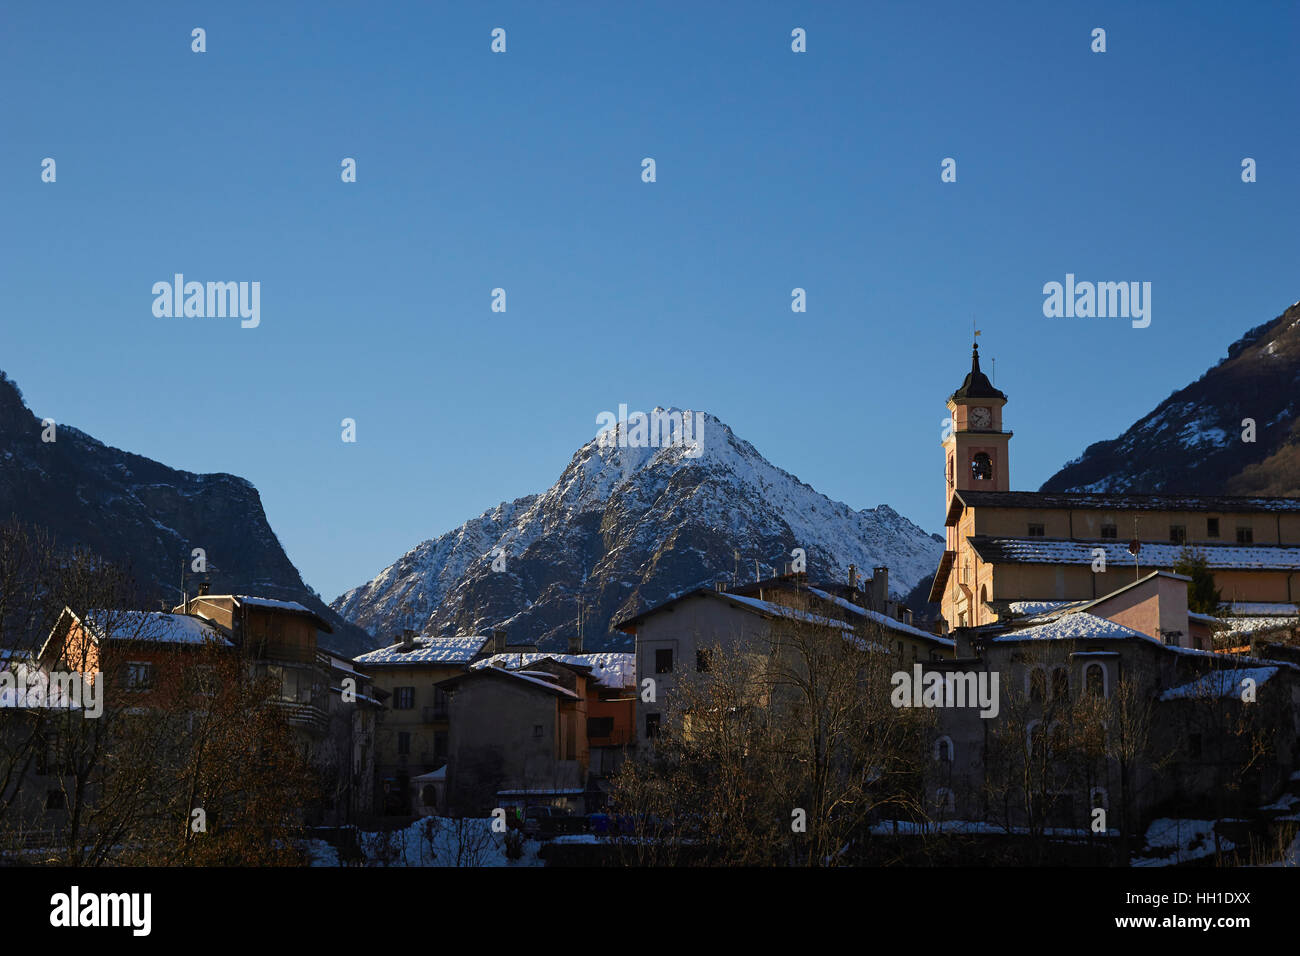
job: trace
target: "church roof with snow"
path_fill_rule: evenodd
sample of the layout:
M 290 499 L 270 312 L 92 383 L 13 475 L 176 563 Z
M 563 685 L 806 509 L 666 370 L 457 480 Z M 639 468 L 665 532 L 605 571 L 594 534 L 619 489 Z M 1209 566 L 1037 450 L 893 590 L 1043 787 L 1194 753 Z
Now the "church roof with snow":
M 1116 541 L 1079 541 L 1059 539 L 974 536 L 968 539 L 981 560 L 990 564 L 1038 564 L 1091 565 L 1096 558 L 1095 550 L 1103 550 L 1108 565 L 1132 566 L 1135 562 L 1127 544 Z M 1208 568 L 1215 570 L 1300 570 L 1300 546 L 1197 545 L 1196 550 L 1205 556 Z M 1143 542 L 1136 563 L 1141 567 L 1173 567 L 1184 550 L 1184 545 Z

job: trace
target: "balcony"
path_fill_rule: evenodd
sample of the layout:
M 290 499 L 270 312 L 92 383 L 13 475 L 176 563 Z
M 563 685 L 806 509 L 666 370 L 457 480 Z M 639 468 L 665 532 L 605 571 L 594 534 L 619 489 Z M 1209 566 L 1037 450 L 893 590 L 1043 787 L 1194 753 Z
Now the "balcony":
M 274 703 L 282 712 L 288 725 L 307 730 L 315 734 L 324 734 L 329 722 L 328 714 L 320 708 L 310 704 L 305 704 L 289 701 L 278 701 Z

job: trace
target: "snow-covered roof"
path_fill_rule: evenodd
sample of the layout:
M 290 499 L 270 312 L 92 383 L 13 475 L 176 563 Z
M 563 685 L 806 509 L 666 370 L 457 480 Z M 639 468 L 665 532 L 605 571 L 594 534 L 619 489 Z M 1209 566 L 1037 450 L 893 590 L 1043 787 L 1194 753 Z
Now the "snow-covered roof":
M 488 640 L 489 636 L 473 635 L 469 636 L 443 637 L 421 636 L 414 638 L 414 647 L 408 650 L 400 643 L 358 655 L 353 659 L 359 664 L 370 666 L 380 665 L 446 664 L 468 663 L 477 655 Z
M 847 622 L 769 601 L 732 593 L 719 593 L 720 597 L 768 615 L 825 626 L 851 630 L 853 628 Z
M 1223 624 L 1227 625 L 1227 630 L 1233 635 L 1239 637 L 1247 637 L 1279 630 L 1300 627 L 1300 617 L 1231 617 L 1220 619 Z
M 505 667 L 478 667 L 456 676 L 440 682 L 439 686 L 446 688 L 458 687 L 467 681 L 478 679 L 490 675 L 508 678 L 534 686 L 555 694 L 576 700 L 581 699 L 577 693 L 556 683 L 556 676 L 545 672 L 516 671 Z
M 1057 611 L 1079 602 L 1061 601 L 1013 601 L 1007 606 L 1011 613 L 1024 616 L 1035 616 Z
M 1191 681 L 1166 690 L 1159 696 L 1161 701 L 1196 699 L 1222 699 L 1232 697 L 1240 697 L 1244 689 L 1241 684 L 1248 679 L 1253 681 L 1255 686 L 1262 685 L 1279 671 L 1277 666 L 1258 667 L 1212 670 Z
M 1103 550 L 1108 566 L 1132 567 L 1135 562 L 1126 543 L 1037 538 L 1016 538 L 976 536 L 969 539 L 980 558 L 987 563 L 1091 565 L 1096 558 L 1095 550 Z M 1300 570 L 1300 546 L 1260 546 L 1200 545 L 1195 549 L 1204 554 L 1209 569 L 1268 570 Z M 1143 542 L 1136 562 L 1140 567 L 1157 568 L 1173 567 L 1184 550 L 1182 545 Z
M 1300 607 L 1295 604 L 1285 603 L 1259 602 L 1230 602 L 1227 606 L 1230 613 L 1234 615 L 1275 617 L 1294 616 L 1300 615 Z
M 531 683 L 551 692 L 574 699 L 579 699 L 578 695 L 572 691 L 557 684 L 553 683 L 553 676 L 544 672 L 540 675 L 527 672 L 512 671 L 504 668 L 495 668 L 490 671 L 496 674 L 506 675 L 513 678 Z
M 96 640 L 127 640 L 179 644 L 201 644 L 210 642 L 226 646 L 233 646 L 216 628 L 201 618 L 181 614 L 157 611 L 91 609 L 82 618 L 82 623 Z
M 1164 494 L 1149 495 L 1114 493 L 1062 492 L 1004 492 L 961 490 L 954 494 L 970 507 L 1055 509 L 1120 511 L 1133 510 L 1240 513 L 1277 512 L 1300 512 L 1300 498 L 1286 497 L 1192 495 Z
M 232 595 L 237 603 L 243 605 L 292 611 L 312 614 L 316 613 L 299 603 L 294 601 L 287 601 L 244 595 Z
M 1078 612 L 1063 615 L 1047 623 L 1026 627 L 991 639 L 996 642 L 1010 642 L 1028 640 L 1099 639 L 1126 639 L 1137 638 L 1158 643 L 1148 636 L 1116 622 L 1085 612 Z
M 809 588 L 810 592 L 824 600 L 830 601 L 853 614 L 870 620 L 889 630 L 932 641 L 951 647 L 955 646 L 956 641 L 927 632 L 877 611 L 866 608 L 817 588 Z
M 497 654 L 472 663 L 473 669 L 490 666 L 510 668 L 517 665 L 528 666 L 549 658 L 566 664 L 590 668 L 592 678 L 602 686 L 617 689 L 635 687 L 635 654 L 626 652 L 615 652 L 574 654 L 540 653 Z

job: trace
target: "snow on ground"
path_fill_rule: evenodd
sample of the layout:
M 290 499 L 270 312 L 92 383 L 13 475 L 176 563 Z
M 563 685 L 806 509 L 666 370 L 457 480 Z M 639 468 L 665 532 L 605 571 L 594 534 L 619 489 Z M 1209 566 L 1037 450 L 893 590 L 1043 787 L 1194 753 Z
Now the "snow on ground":
M 366 859 L 363 866 L 445 867 L 466 866 L 498 867 L 543 866 L 545 862 L 538 858 L 539 842 L 524 838 L 522 858 L 515 860 L 506 858 L 505 833 L 493 833 L 491 818 L 457 818 L 425 817 L 400 830 L 381 832 L 360 831 L 359 837 Z M 339 849 L 322 839 L 307 840 L 311 866 L 340 866 Z
M 1216 821 L 1184 819 L 1158 818 L 1149 825 L 1146 835 L 1146 845 L 1140 855 L 1133 857 L 1132 866 L 1139 867 L 1170 866 L 1215 856 L 1216 849 L 1228 854 L 1235 849 L 1235 843 L 1220 836 L 1216 847 L 1214 831 Z

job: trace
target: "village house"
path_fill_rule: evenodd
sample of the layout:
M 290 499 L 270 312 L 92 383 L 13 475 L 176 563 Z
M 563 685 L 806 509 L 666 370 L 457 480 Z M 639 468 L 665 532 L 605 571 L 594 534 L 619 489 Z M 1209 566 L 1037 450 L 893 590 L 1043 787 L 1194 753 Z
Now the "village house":
M 505 635 L 444 637 L 418 635 L 407 629 L 398 643 L 357 656 L 356 663 L 372 675 L 377 693 L 383 694 L 387 705 L 375 735 L 375 761 L 382 791 L 384 813 L 413 813 L 410 791 L 411 781 L 445 767 L 449 750 L 449 698 L 438 683 L 464 672 L 488 645 L 506 648 Z M 421 780 L 421 785 L 432 784 L 432 780 Z
M 898 606 L 887 599 L 887 571 L 877 568 L 877 588 L 859 586 L 854 571 L 847 586 L 830 582 L 807 584 L 804 574 L 790 574 L 728 589 L 724 583 L 694 589 L 615 624 L 615 628 L 636 638 L 637 688 L 653 680 L 654 700 L 641 693 L 636 700 L 638 741 L 643 744 L 656 738 L 679 674 L 708 671 L 713 652 L 770 646 L 775 625 L 810 619 L 831 630 L 845 632 L 869 630 L 880 647 L 910 662 L 952 656 L 954 640 L 925 631 L 871 608 L 871 603 Z
M 573 668 L 586 678 L 586 720 L 584 729 L 589 757 L 585 799 L 585 811 L 592 812 L 605 807 L 611 777 L 623 763 L 636 739 L 636 696 L 635 654 L 623 652 L 581 653 L 581 644 L 576 639 L 570 641 L 570 653 L 499 654 L 473 662 L 474 669 L 491 666 L 530 670 L 546 660 Z
M 287 723 L 299 730 L 304 750 L 309 752 L 325 734 L 328 725 L 327 702 L 327 675 L 317 666 L 318 632 L 332 633 L 332 625 L 300 603 L 246 595 L 210 595 L 203 583 L 198 594 L 173 609 L 173 614 L 182 614 L 214 624 L 239 650 L 246 662 L 252 679 L 270 678 L 280 689 L 277 704 L 283 709 Z
M 314 822 L 339 823 L 375 811 L 373 742 L 376 719 L 383 706 L 371 690 L 369 677 L 347 660 L 317 647 L 318 631 L 331 632 L 330 624 L 299 603 L 244 595 L 210 595 L 202 584 L 198 594 L 170 612 L 130 610 L 92 610 L 80 615 L 66 607 L 37 657 L 37 665 L 46 672 L 67 670 L 81 672 L 89 683 L 101 672 L 116 705 L 146 713 L 163 687 L 179 680 L 201 694 L 212 679 L 214 655 L 238 655 L 252 680 L 269 680 L 279 691 L 272 703 L 281 710 L 287 724 L 295 729 L 304 754 L 328 785 L 324 805 L 303 808 Z
M 484 815 L 499 807 L 521 808 L 538 804 L 584 813 L 589 757 L 586 728 L 590 667 L 569 665 L 547 657 L 518 669 L 501 666 L 479 667 L 440 683 L 439 687 L 450 695 L 450 754 L 446 784 L 447 810 L 454 815 Z

